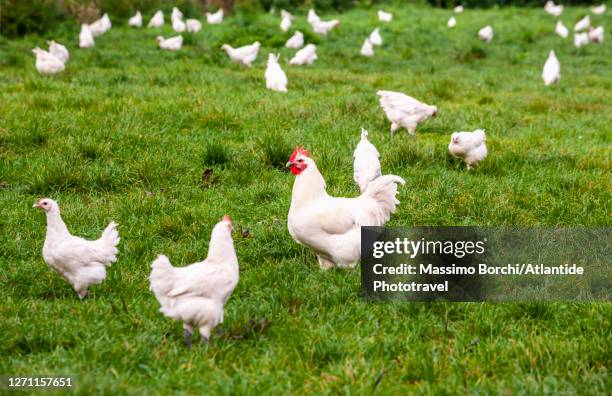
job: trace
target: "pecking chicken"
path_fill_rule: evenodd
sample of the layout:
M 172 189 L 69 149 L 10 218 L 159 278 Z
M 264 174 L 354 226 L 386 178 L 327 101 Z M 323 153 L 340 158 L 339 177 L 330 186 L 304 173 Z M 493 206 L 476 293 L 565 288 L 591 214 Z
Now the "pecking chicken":
M 416 128 L 419 123 L 432 116 L 435 117 L 437 114 L 437 107 L 428 105 L 402 93 L 382 90 L 377 92 L 377 95 L 380 96 L 380 104 L 391 124 L 391 133 L 393 134 L 398 129 L 402 127 L 406 129 L 412 135 L 416 134 Z
M 252 63 L 256 58 L 258 54 L 260 47 L 260 42 L 256 40 L 253 44 L 237 48 L 234 48 L 227 44 L 223 44 L 221 48 L 226 51 L 232 62 L 241 63 L 247 67 L 251 67 Z

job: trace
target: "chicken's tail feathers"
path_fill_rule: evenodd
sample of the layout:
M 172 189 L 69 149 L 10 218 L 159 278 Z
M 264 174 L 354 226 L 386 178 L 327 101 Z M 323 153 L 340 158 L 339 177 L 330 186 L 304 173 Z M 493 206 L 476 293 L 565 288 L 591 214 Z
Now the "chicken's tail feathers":
M 486 140 L 486 134 L 484 129 L 480 129 L 475 131 L 474 130 L 474 135 L 477 139 L 479 143 L 485 142 Z
M 362 126 L 361 131 L 361 140 L 367 140 L 368 132 L 369 131 L 365 130 Z
M 391 214 L 395 212 L 396 206 L 400 203 L 396 197 L 398 190 L 397 184 L 403 185 L 406 183 L 404 179 L 395 175 L 384 175 L 375 179 L 369 183 L 363 195 L 369 198 L 375 202 L 375 204 L 372 208 L 374 217 L 376 220 L 376 224 L 371 225 L 382 225 L 389 219 Z
M 113 221 L 111 221 L 111 222 L 105 229 L 102 234 L 101 239 L 107 244 L 111 247 L 116 247 L 118 244 L 120 240 L 119 234 L 116 228 L 118 224 Z
M 161 303 L 166 297 L 172 288 L 174 277 L 174 268 L 167 256 L 159 254 L 151 265 L 152 270 L 149 277 L 150 283 L 150 288 L 154 293 L 160 302 Z

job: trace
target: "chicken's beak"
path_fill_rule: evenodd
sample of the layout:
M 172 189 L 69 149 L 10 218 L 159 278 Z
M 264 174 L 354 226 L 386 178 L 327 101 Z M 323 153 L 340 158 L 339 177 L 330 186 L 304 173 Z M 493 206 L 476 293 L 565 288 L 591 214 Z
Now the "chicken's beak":
M 33 208 L 42 208 L 41 204 L 40 206 L 40 201 L 36 202 L 32 207 Z
M 286 164 L 286 167 L 289 168 L 294 165 L 294 163 L 290 161 L 289 160 Z

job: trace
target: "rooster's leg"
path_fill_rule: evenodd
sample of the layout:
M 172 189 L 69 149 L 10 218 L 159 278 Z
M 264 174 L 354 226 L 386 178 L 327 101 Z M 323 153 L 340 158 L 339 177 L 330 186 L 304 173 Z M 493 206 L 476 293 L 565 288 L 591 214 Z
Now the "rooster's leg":
M 88 296 L 88 291 L 86 288 L 85 290 L 81 290 L 77 291 L 80 300 L 81 298 L 81 300 Z
M 320 256 L 317 256 L 318 261 L 321 269 L 324 270 L 328 270 L 334 267 L 336 265 L 331 261 L 326 259 Z
M 192 344 L 192 337 L 193 331 L 191 327 L 185 324 L 184 325 L 184 333 L 183 333 L 185 345 L 190 349 Z

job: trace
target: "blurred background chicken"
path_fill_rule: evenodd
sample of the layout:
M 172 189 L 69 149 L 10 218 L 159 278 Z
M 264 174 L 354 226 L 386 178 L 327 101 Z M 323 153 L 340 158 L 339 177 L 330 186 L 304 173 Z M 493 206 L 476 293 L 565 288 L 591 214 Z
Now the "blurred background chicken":
M 380 98 L 380 104 L 391 124 L 391 133 L 394 134 L 396 130 L 402 127 L 406 129 L 410 135 L 416 135 L 417 125 L 428 118 L 437 115 L 437 107 L 425 104 L 409 96 L 399 92 L 387 91 L 381 90 L 376 93 Z
M 453 133 L 448 147 L 450 152 L 453 156 L 462 158 L 467 165 L 468 170 L 476 166 L 481 161 L 486 158 L 488 153 L 485 141 L 486 141 L 485 130 L 476 130 L 472 132 L 457 132 Z

